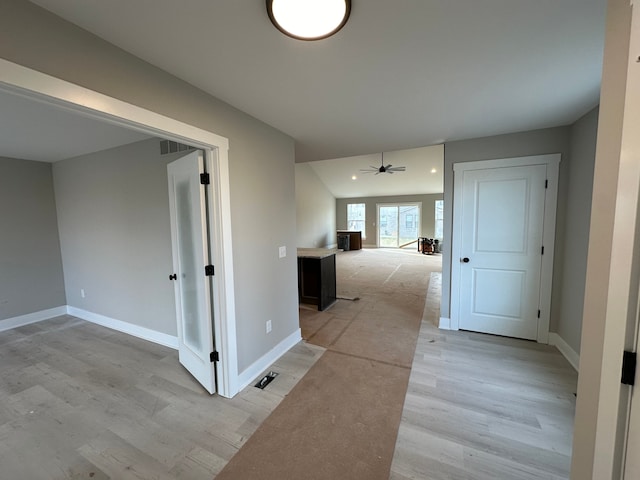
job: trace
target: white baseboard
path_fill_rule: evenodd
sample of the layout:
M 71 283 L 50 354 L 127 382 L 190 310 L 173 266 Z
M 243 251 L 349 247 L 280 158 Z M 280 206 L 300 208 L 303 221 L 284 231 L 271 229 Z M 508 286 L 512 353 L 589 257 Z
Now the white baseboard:
M 579 371 L 579 354 L 577 353 L 567 344 L 565 340 L 556 333 L 552 332 L 549 332 L 549 345 L 555 346 L 562 354 L 573 367 L 577 371 Z
M 67 314 L 67 306 L 61 306 L 39 311 L 23 315 L 2 320 L 0 320 L 0 332 L 49 319 L 55 317 Z
M 99 325 L 116 330 L 155 343 L 176 349 L 178 348 L 178 337 L 170 335 L 122 321 L 74 307 L 68 306 L 68 314 Z
M 275 362 L 295 345 L 302 340 L 301 334 L 301 330 L 298 328 L 290 335 L 283 340 L 271 350 L 264 355 L 241 373 L 238 377 L 239 391 L 240 391 L 250 384 L 260 375 L 264 372 Z
M 451 330 L 451 319 L 446 317 L 440 317 L 438 328 L 445 330 Z

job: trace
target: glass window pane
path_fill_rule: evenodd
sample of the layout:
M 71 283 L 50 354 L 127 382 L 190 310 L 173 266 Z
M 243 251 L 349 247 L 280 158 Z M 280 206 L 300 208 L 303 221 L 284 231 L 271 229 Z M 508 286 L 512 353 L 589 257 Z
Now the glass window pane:
M 443 214 L 444 200 L 436 200 L 435 203 L 435 219 L 434 238 L 441 240 L 443 239 Z
M 197 265 L 196 242 L 197 227 L 194 216 L 196 206 L 192 205 L 189 179 L 176 182 L 176 195 L 175 199 L 176 205 L 178 236 L 179 242 L 178 246 L 179 264 L 182 271 L 178 272 L 181 278 L 181 300 L 184 328 L 184 343 L 197 353 L 201 353 L 203 349 L 203 337 L 200 330 L 201 304 L 198 288 L 198 282 L 200 270 Z
M 362 238 L 366 238 L 365 231 L 365 203 L 359 203 L 357 204 L 347 204 L 347 230 L 352 231 L 362 231 Z

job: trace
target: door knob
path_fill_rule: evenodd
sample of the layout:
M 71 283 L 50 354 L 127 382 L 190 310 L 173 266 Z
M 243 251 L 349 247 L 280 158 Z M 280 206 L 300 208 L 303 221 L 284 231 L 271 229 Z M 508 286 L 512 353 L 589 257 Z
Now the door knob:
M 170 274 L 169 276 L 169 280 L 177 280 L 177 274 Z
M 460 260 L 464 263 L 467 263 L 471 260 L 467 257 L 465 257 Z

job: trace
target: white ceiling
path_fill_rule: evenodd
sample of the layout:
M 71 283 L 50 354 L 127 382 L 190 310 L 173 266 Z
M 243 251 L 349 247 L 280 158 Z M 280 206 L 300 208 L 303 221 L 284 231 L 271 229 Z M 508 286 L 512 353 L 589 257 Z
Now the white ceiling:
M 270 24 L 263 0 L 182 0 L 178 1 L 136 0 L 33 0 L 37 4 L 277 128 L 296 139 L 296 162 L 355 156 L 439 144 L 447 141 L 570 124 L 597 104 L 601 72 L 606 0 L 417 0 L 400 2 L 385 0 L 354 0 L 350 20 L 336 36 L 317 42 L 302 42 L 283 35 Z
M 48 162 L 53 162 L 103 150 L 149 138 L 149 136 L 100 121 L 31 99 L 0 91 L 0 156 L 5 157 Z
M 361 173 L 360 169 L 371 170 L 370 166 L 380 167 L 382 158 L 381 154 L 366 155 L 337 159 L 313 162 L 308 163 L 318 176 L 336 198 L 346 198 L 384 196 L 415 194 L 430 194 L 443 192 L 443 167 L 444 145 L 438 145 L 384 153 L 384 165 L 405 166 L 407 171 L 388 174 Z

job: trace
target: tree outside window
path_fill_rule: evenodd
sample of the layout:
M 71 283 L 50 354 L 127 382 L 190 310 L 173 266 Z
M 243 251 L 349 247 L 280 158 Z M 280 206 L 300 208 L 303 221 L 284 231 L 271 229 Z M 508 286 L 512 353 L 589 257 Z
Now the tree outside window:
M 350 231 L 362 231 L 362 238 L 365 238 L 365 203 L 356 203 L 354 204 L 347 204 L 347 229 Z
M 441 240 L 443 239 L 443 216 L 444 200 L 435 200 L 435 225 L 434 238 Z

